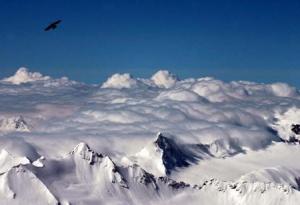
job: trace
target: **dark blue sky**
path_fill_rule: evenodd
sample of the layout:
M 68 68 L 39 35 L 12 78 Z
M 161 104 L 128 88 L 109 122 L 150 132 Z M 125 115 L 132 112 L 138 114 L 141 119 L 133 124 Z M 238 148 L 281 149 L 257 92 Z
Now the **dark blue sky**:
M 56 77 L 67 76 L 72 79 L 93 83 L 99 83 L 113 73 L 120 72 L 128 72 L 137 77 L 147 77 L 153 74 L 158 69 L 167 69 L 182 78 L 191 77 L 212 76 L 225 80 L 249 80 L 261 82 L 284 81 L 300 87 L 300 10 L 300 1 L 286 0 L 279 1 L 231 0 L 208 1 L 192 0 L 133 0 L 129 1 L 125 0 L 114 1 L 110 0 L 50 0 L 0 0 L 0 78 L 10 75 L 20 66 L 26 66 L 32 70 Z M 63 19 L 62 23 L 57 30 L 49 32 L 43 32 L 44 27 L 50 22 L 57 19 Z

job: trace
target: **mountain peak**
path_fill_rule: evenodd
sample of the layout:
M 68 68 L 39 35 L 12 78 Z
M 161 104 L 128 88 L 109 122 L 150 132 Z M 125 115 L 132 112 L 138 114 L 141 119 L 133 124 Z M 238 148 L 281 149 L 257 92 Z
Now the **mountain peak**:
M 109 180 L 113 184 L 117 184 L 124 188 L 128 188 L 126 182 L 122 176 L 118 171 L 117 167 L 113 161 L 109 156 L 104 156 L 101 154 L 99 154 L 93 150 L 85 143 L 81 142 L 76 146 L 71 153 L 70 153 L 75 163 L 77 176 L 79 179 L 84 181 L 103 184 L 104 180 Z
M 83 151 L 83 152 L 87 151 L 91 151 L 90 147 L 85 143 L 83 142 L 79 142 L 81 143 L 77 144 L 73 150 L 74 153 L 79 153 Z
M 139 152 L 136 155 L 137 161 L 143 168 L 152 173 L 156 173 L 158 175 L 170 175 L 171 171 L 178 167 L 187 167 L 190 163 L 188 162 L 193 161 L 192 156 L 187 149 L 183 146 L 178 145 L 176 141 L 170 137 L 167 137 L 166 135 L 159 132 L 157 135 L 155 140 L 150 143 Z
M 90 149 L 90 148 L 86 143 L 82 142 L 75 146 L 75 147 L 71 153 L 73 155 L 79 156 L 81 158 L 89 161 L 90 164 L 94 164 L 95 162 L 99 161 L 99 158 L 103 158 L 103 155 L 96 152 Z
M 160 132 L 158 132 L 157 135 L 157 137 L 155 141 L 154 140 L 154 144 L 158 146 L 160 149 L 165 150 L 170 148 L 170 147 L 175 145 L 176 146 L 173 141 L 173 140 L 170 139 L 166 137 Z
M 7 199 L 13 199 L 8 203 L 3 202 L 3 198 L 1 199 L 1 204 L 27 204 L 27 202 L 32 202 L 35 204 L 48 204 L 55 205 L 59 204 L 57 199 L 44 183 L 40 180 L 36 174 L 26 167 L 21 165 L 19 165 L 11 168 L 5 172 L 1 174 L 0 179 L 1 186 L 0 193 L 1 191 L 1 196 Z
M 185 167 L 189 165 L 188 158 L 189 160 L 189 156 L 184 149 L 177 144 L 174 139 L 169 138 L 165 136 L 161 133 L 158 133 L 156 141 L 154 142 L 162 151 L 162 156 L 163 164 L 165 165 L 166 169 L 166 174 L 170 174 L 171 170 L 175 168 L 176 167 Z
M 1 173 L 5 172 L 13 167 L 20 165 L 25 165 L 30 164 L 30 160 L 27 157 L 23 156 L 15 156 L 10 153 L 4 149 L 3 148 L 0 152 L 0 173 Z
M 15 117 L 14 123 L 15 121 L 15 129 L 18 130 L 30 131 L 29 130 L 27 123 L 23 117 L 24 116 L 20 116 L 16 118 Z
M 24 116 L 20 116 L 16 117 L 12 117 L 0 119 L 0 131 L 8 131 L 8 132 L 12 131 L 29 132 L 30 130 L 29 126 L 23 117 Z

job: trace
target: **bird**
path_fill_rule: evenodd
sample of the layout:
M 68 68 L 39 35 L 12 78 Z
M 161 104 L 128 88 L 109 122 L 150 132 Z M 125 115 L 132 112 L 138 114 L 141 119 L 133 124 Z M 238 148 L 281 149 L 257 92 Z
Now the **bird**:
M 51 23 L 43 30 L 46 31 L 52 30 L 56 29 L 58 24 L 61 23 L 61 20 L 57 20 L 57 21 Z

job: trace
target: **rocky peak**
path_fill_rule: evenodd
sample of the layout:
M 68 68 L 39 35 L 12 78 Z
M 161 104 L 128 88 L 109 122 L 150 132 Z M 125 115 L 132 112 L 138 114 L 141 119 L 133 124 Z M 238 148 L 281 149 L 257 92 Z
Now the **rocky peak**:
M 0 119 L 0 131 L 5 131 L 9 132 L 14 131 L 24 132 L 28 132 L 30 131 L 29 126 L 25 120 L 23 116 L 19 116 L 17 117 L 12 117 Z
M 96 152 L 90 149 L 90 147 L 85 143 L 81 142 L 75 147 L 71 153 L 71 154 L 80 156 L 83 159 L 88 160 L 91 165 L 103 158 L 103 155 Z
M 163 164 L 165 165 L 166 169 L 166 174 L 170 174 L 171 170 L 176 167 L 185 167 L 189 165 L 189 155 L 188 155 L 186 150 L 185 150 L 176 143 L 173 139 L 166 137 L 161 133 L 158 133 L 156 141 L 154 143 L 162 152 L 162 156 Z
M 291 130 L 297 135 L 299 135 L 300 133 L 300 124 L 292 124 L 291 126 Z

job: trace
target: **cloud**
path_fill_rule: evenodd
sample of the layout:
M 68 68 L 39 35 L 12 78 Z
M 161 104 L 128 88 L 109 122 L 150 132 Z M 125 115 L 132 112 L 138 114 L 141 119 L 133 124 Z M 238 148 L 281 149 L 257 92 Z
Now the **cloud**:
M 3 79 L 0 82 L 5 83 L 7 83 L 15 85 L 19 85 L 27 83 L 35 84 L 39 84 L 39 86 L 48 87 L 55 87 L 64 85 L 68 85 L 83 84 L 73 81 L 69 80 L 67 77 L 62 77 L 58 79 L 54 79 L 48 76 L 45 76 L 38 72 L 30 72 L 27 68 L 23 67 L 22 67 L 18 69 L 14 75 Z
M 137 84 L 136 80 L 131 77 L 129 73 L 121 74 L 118 73 L 111 76 L 111 77 L 107 79 L 107 81 L 102 84 L 102 88 L 119 88 L 117 89 L 126 88 L 130 88 L 136 85 Z
M 162 91 L 156 98 L 157 100 L 162 101 L 168 100 L 179 101 L 194 102 L 199 101 L 204 99 L 200 97 L 200 96 L 192 91 L 183 89 L 176 89 L 172 90 Z
M 234 81 L 229 83 L 209 77 L 194 79 L 177 80 L 175 76 L 167 71 L 158 71 L 149 79 L 136 79 L 127 74 L 114 74 L 100 86 L 87 85 L 71 81 L 66 78 L 42 80 L 42 84 L 37 81 L 27 85 L 20 84 L 16 86 L 0 82 L 0 102 L 2 106 L 0 109 L 2 116 L 16 116 L 23 115 L 34 128 L 33 133 L 46 132 L 50 134 L 56 132 L 62 135 L 99 135 L 121 136 L 125 137 L 143 135 L 151 137 L 157 132 L 164 131 L 189 141 L 215 146 L 221 156 L 229 156 L 233 153 L 240 152 L 244 149 L 261 149 L 279 140 L 279 136 L 272 132 L 277 112 L 282 113 L 290 107 L 300 104 L 297 89 L 283 83 L 269 84 L 261 84 L 252 82 Z M 40 73 L 38 79 L 44 79 Z
M 179 80 L 167 71 L 159 71 L 149 79 L 134 78 L 127 74 L 114 74 L 101 86 L 87 85 L 69 80 L 65 78 L 58 79 L 44 78 L 42 74 L 30 74 L 41 80 L 33 81 L 29 84 L 22 84 L 15 85 L 4 82 L 0 83 L 0 111 L 3 122 L 9 121 L 10 118 L 22 115 L 33 129 L 29 136 L 38 133 L 45 133 L 56 136 L 108 136 L 112 138 L 120 136 L 125 138 L 143 136 L 148 139 L 152 137 L 158 132 L 166 132 L 190 142 L 211 145 L 216 150 L 216 155 L 223 156 L 230 156 L 234 153 L 242 152 L 246 149 L 258 150 L 270 145 L 274 142 L 278 142 L 280 138 L 287 139 L 291 134 L 290 127 L 292 123 L 298 123 L 298 112 L 296 107 L 300 107 L 299 95 L 296 89 L 284 83 L 264 84 L 241 81 L 225 82 L 209 77 Z
M 271 90 L 274 94 L 275 96 L 282 97 L 292 97 L 297 95 L 297 90 L 293 87 L 292 87 L 285 83 L 274 83 L 269 86 Z
M 18 85 L 20 84 L 35 81 L 48 80 L 51 78 L 48 76 L 44 76 L 40 73 L 36 72 L 29 72 L 27 68 L 23 67 L 20 67 L 13 76 L 6 78 L 5 78 L 1 81 L 6 82 L 7 82 Z
M 241 86 L 237 83 L 226 83 L 222 81 L 211 78 L 199 78 L 201 79 L 197 79 L 197 81 L 193 83 L 191 88 L 194 92 L 212 102 L 218 102 L 229 101 L 235 99 L 240 99 L 246 97 L 247 97 L 248 94 L 246 89 Z
M 171 138 L 183 142 L 177 147 L 188 146 L 194 152 L 207 150 L 209 160 L 218 160 L 222 166 L 212 169 L 224 178 L 228 177 L 232 173 L 223 173 L 223 168 L 233 164 L 225 165 L 229 159 L 235 160 L 234 167 L 246 165 L 245 161 L 238 161 L 244 156 L 248 156 L 248 153 L 258 153 L 249 157 L 247 167 L 247 173 L 267 165 L 277 153 L 282 158 L 275 162 L 279 164 L 287 162 L 297 154 L 293 145 L 287 144 L 282 140 L 289 141 L 290 137 L 299 138 L 299 135 L 291 131 L 292 124 L 300 124 L 300 97 L 297 89 L 285 83 L 264 84 L 252 82 L 238 81 L 226 82 L 209 77 L 178 80 L 174 75 L 167 71 L 159 71 L 148 79 L 134 78 L 127 74 L 114 74 L 101 85 L 92 85 L 71 81 L 66 78 L 55 79 L 21 69 L 17 74 L 0 82 L 0 147 L 17 156 L 25 156 L 32 161 L 37 159 L 41 156 L 45 156 L 43 163 L 50 172 L 60 168 L 61 163 L 56 160 L 66 155 L 77 143 L 84 141 L 96 150 L 104 154 L 108 154 L 118 164 L 124 156 L 131 156 L 143 149 L 147 143 L 152 142 L 157 132 L 170 133 Z M 265 179 L 272 179 L 273 173 L 277 176 L 285 171 L 281 169 L 274 172 L 270 170 L 245 175 L 247 180 L 254 178 L 259 181 Z M 30 128 L 30 132 L 18 132 L 14 129 L 10 132 L 4 131 L 8 128 L 15 128 L 17 116 L 23 116 Z M 187 173 L 183 167 L 176 167 L 172 173 L 172 177 L 179 173 Z M 294 171 L 281 176 L 297 176 Z M 283 153 L 276 146 L 287 146 Z M 203 166 L 204 159 L 200 158 L 198 166 Z M 197 172 L 196 181 L 203 176 Z M 258 155 L 261 159 L 260 163 L 255 163 Z M 283 179 L 278 178 L 275 182 L 282 183 Z M 289 162 L 295 166 L 300 166 L 296 163 Z M 191 170 L 196 165 L 191 163 Z M 288 184 L 295 182 L 287 180 Z M 154 147 L 153 154 L 157 151 Z M 208 160 L 204 162 L 210 164 Z
M 152 81 L 159 87 L 166 88 L 170 88 L 175 85 L 175 84 L 177 80 L 176 76 L 175 76 L 168 71 L 166 70 L 160 70 L 154 74 L 151 78 Z

